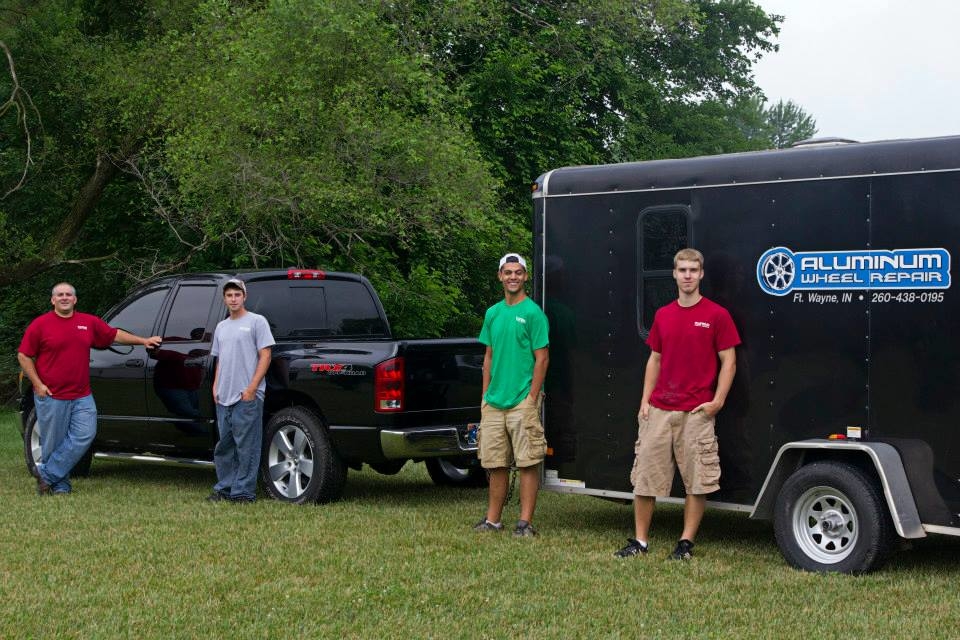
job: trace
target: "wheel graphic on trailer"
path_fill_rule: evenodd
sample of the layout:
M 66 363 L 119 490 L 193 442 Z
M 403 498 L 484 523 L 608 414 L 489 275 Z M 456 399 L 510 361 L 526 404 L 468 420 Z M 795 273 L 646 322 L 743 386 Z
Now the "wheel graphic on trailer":
M 795 268 L 792 254 L 787 250 L 781 248 L 770 251 L 761 261 L 758 274 L 761 280 L 761 284 L 771 293 L 783 295 L 791 288 L 795 275 Z

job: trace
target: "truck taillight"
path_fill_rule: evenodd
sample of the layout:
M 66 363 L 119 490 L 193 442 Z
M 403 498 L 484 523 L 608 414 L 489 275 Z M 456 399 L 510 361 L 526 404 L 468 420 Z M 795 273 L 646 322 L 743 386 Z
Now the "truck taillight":
M 404 362 L 402 357 L 396 357 L 377 364 L 374 371 L 375 393 L 375 411 L 380 412 L 391 412 L 403 410 L 405 385 L 404 380 Z

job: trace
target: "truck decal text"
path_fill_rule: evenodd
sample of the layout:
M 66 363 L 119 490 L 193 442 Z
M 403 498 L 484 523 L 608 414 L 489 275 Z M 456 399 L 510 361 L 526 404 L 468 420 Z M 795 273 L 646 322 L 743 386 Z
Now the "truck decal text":
M 332 376 L 364 376 L 368 374 L 365 369 L 354 369 L 352 364 L 328 363 L 312 363 L 310 366 L 311 372 L 326 374 Z

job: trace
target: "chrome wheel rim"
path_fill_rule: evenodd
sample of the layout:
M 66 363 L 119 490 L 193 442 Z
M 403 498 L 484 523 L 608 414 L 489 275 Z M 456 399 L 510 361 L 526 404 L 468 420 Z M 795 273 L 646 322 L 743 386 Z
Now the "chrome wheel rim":
M 854 551 L 859 533 L 859 523 L 857 514 L 849 498 L 835 488 L 820 486 L 806 490 L 795 505 L 792 518 L 794 537 L 802 550 L 810 559 L 822 564 L 833 564 L 843 561 Z
M 36 465 L 40 464 L 42 459 L 41 438 L 40 439 L 41 426 L 38 420 L 36 420 L 30 435 L 30 448 L 32 460 L 35 466 Z
M 281 427 L 274 435 L 271 440 L 267 458 L 270 481 L 278 493 L 288 499 L 296 499 L 304 493 L 314 473 L 314 452 L 313 447 L 305 431 L 294 425 Z

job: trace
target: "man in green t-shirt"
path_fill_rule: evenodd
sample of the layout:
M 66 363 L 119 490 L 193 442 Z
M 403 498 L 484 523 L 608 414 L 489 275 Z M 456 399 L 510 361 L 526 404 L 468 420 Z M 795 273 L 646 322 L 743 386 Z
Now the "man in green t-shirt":
M 486 347 L 483 368 L 483 389 L 478 444 L 481 465 L 489 472 L 489 494 L 487 515 L 473 528 L 481 532 L 502 530 L 501 517 L 508 489 L 510 466 L 518 466 L 520 474 L 520 516 L 513 534 L 520 537 L 533 536 L 538 533 L 531 524 L 535 508 L 540 479 L 540 465 L 546 453 L 546 442 L 540 418 L 543 385 L 549 361 L 548 321 L 541 308 L 526 295 L 524 285 L 527 279 L 526 261 L 517 253 L 507 253 L 499 262 L 498 278 L 503 286 L 505 298 L 487 310 L 479 339 Z

